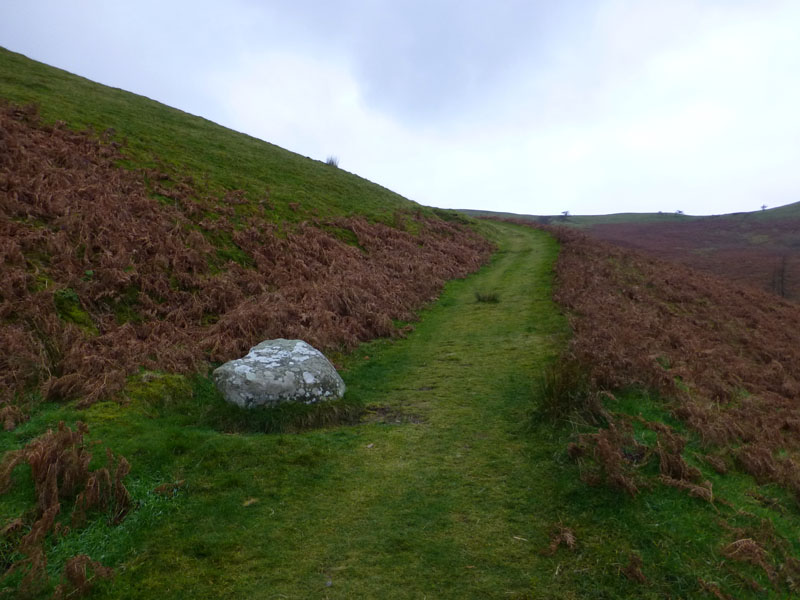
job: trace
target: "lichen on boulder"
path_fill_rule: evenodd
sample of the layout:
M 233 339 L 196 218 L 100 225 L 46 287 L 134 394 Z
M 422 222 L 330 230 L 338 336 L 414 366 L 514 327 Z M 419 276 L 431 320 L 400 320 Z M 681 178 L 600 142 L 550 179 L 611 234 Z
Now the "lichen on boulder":
M 275 339 L 265 341 L 251 348 L 245 357 L 227 362 L 213 372 L 213 379 L 226 401 L 242 408 L 268 407 L 288 402 L 310 404 L 342 398 L 345 391 L 345 384 L 333 366 L 323 354 L 302 340 Z

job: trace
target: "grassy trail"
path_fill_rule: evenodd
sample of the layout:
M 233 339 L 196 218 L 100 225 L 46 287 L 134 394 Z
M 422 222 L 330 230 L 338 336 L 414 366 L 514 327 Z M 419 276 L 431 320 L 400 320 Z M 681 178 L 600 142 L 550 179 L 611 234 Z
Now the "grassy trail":
M 533 468 L 529 434 L 523 432 L 534 380 L 543 362 L 551 359 L 566 327 L 550 297 L 551 266 L 557 252 L 554 240 L 539 232 L 498 224 L 495 228 L 501 249 L 492 265 L 467 280 L 452 283 L 407 339 L 392 343 L 375 342 L 348 359 L 344 373 L 351 394 L 358 394 L 370 409 L 371 417 L 360 426 L 281 436 L 216 436 L 224 439 L 209 438 L 192 472 L 178 473 L 191 482 L 185 507 L 169 520 L 141 556 L 106 590 L 110 595 L 149 597 L 175 593 L 197 597 L 327 598 L 410 598 L 523 597 L 531 589 L 534 569 L 548 525 L 537 513 L 552 460 Z M 476 301 L 475 292 L 498 294 L 497 303 Z
M 548 237 L 510 229 L 503 252 L 491 268 L 472 280 L 453 286 L 440 304 L 427 314 L 414 336 L 382 353 L 360 371 L 350 385 L 394 420 L 419 421 L 398 425 L 374 424 L 361 427 L 361 440 L 352 453 L 342 456 L 331 485 L 313 491 L 290 511 L 290 520 L 300 525 L 295 536 L 287 541 L 276 527 L 274 542 L 286 544 L 286 563 L 298 566 L 298 579 L 287 583 L 283 593 L 320 591 L 330 583 L 330 597 L 354 597 L 382 591 L 384 597 L 419 597 L 427 591 L 435 597 L 461 597 L 524 591 L 530 588 L 530 564 L 537 549 L 527 542 L 536 517 L 528 509 L 536 500 L 526 441 L 519 427 L 530 407 L 532 380 L 538 364 L 554 346 L 549 341 L 561 324 L 549 299 L 548 275 L 554 248 Z M 477 303 L 474 291 L 497 292 L 499 303 Z

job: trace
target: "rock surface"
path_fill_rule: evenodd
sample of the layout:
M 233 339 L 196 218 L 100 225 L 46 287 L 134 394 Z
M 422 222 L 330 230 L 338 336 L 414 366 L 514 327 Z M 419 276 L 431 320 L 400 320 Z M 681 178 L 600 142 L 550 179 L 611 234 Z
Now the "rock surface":
M 243 408 L 252 408 L 260 406 L 273 406 L 286 402 L 298 402 L 308 404 L 341 398 L 345 391 L 345 384 L 333 366 L 323 354 L 302 340 L 275 339 L 265 341 L 253 347 L 245 357 L 227 362 L 213 372 L 213 380 L 227 401 Z

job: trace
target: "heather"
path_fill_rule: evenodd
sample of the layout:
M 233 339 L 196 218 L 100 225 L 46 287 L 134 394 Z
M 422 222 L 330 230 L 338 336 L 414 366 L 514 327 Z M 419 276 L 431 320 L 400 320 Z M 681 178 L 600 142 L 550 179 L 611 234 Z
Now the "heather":
M 634 385 L 651 389 L 675 400 L 674 413 L 699 433 L 707 447 L 716 449 L 716 456 L 730 463 L 736 462 L 757 478 L 787 485 L 795 494 L 800 493 L 800 476 L 796 454 L 800 447 L 800 406 L 797 401 L 800 390 L 800 315 L 795 304 L 753 289 L 732 285 L 722 279 L 597 241 L 579 233 L 559 229 L 556 234 L 564 246 L 557 266 L 558 280 L 557 300 L 570 310 L 574 336 L 569 347 L 576 359 L 587 366 L 595 388 L 612 390 Z

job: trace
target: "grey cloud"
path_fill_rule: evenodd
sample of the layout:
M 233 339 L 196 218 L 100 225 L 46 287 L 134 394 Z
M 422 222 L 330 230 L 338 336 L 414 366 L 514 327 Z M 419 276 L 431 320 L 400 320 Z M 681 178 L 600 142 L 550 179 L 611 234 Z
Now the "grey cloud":
M 548 40 L 557 33 L 563 19 L 581 20 L 584 10 L 573 14 L 560 3 L 523 1 L 489 2 L 475 0 L 434 2 L 419 1 L 401 2 L 389 1 L 322 3 L 305 1 L 270 3 L 268 11 L 283 27 L 288 28 L 306 44 L 316 46 L 321 53 L 343 53 L 351 63 L 368 102 L 373 106 L 399 118 L 428 122 L 457 117 L 492 95 L 491 88 L 506 77 L 520 61 L 538 61 L 536 54 L 544 49 Z

